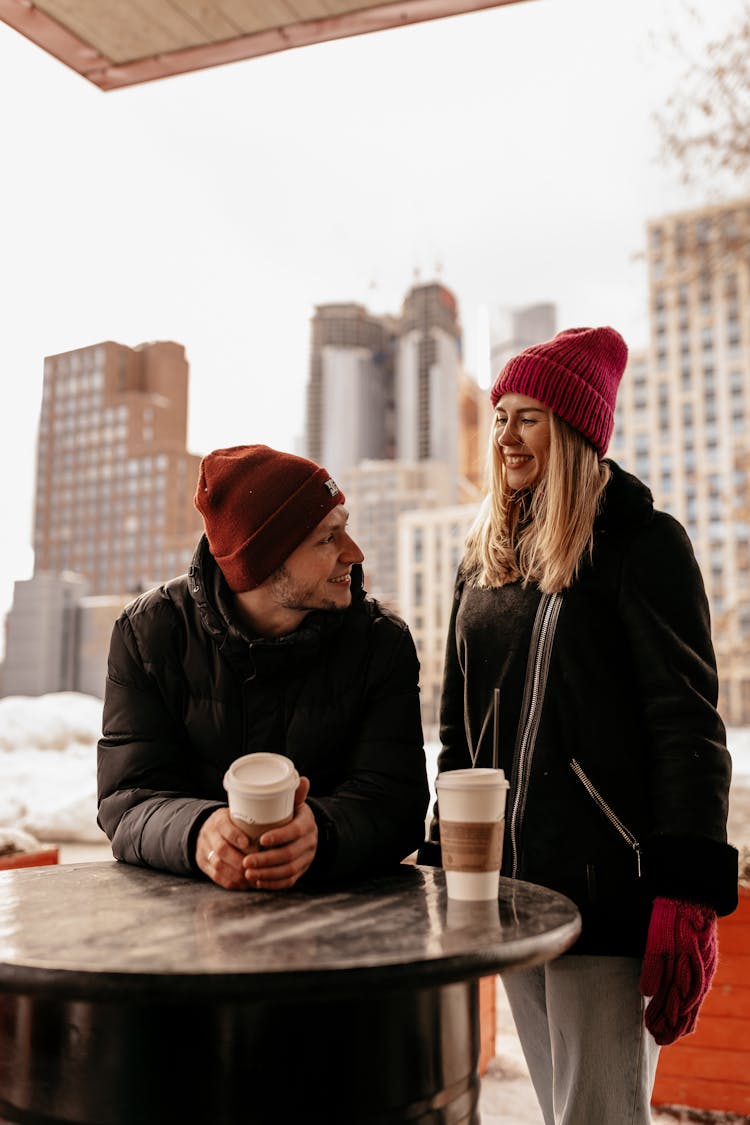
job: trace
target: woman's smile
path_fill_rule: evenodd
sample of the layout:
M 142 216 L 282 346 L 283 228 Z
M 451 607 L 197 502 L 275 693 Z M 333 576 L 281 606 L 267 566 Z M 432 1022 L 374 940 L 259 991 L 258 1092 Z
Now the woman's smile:
M 495 439 L 504 463 L 508 484 L 514 490 L 531 487 L 537 483 L 545 473 L 549 456 L 550 438 L 549 410 L 541 403 L 527 396 L 514 393 L 505 393 L 498 401 L 495 414 Z

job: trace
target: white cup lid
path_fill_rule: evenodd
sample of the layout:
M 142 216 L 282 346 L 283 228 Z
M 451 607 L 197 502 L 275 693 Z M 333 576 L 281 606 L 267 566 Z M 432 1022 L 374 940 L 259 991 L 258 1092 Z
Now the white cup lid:
M 224 788 L 232 785 L 240 789 L 248 788 L 263 794 L 269 794 L 286 789 L 298 781 L 298 775 L 293 762 L 285 756 L 266 752 L 259 752 L 238 758 L 231 764 L 224 777 Z
M 477 767 L 440 772 L 436 780 L 436 787 L 446 789 L 497 788 L 508 788 L 509 784 L 502 769 Z

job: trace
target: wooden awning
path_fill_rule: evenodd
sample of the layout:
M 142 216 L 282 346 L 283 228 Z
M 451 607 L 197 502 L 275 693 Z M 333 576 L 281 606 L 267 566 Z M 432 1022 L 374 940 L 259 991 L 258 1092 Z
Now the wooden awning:
M 403 0 L 397 3 L 374 3 L 370 0 L 32 0 L 0 0 L 0 19 L 102 89 L 108 90 L 300 46 L 512 3 L 520 0 Z

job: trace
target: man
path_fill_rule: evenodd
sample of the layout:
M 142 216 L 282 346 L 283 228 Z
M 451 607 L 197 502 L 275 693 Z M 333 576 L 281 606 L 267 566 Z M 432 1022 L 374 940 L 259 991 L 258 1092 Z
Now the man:
M 111 840 L 116 859 L 186 875 L 202 873 L 226 889 L 280 889 L 294 886 L 304 876 L 306 885 L 325 885 L 385 869 L 415 850 L 422 840 L 428 795 L 418 697 L 418 663 L 413 641 L 405 623 L 365 595 L 362 585 L 362 553 L 349 534 L 343 494 L 325 470 L 311 461 L 258 445 L 220 449 L 203 458 L 195 500 L 206 527 L 188 573 L 140 596 L 123 611 L 112 633 L 98 764 L 99 823 Z M 300 776 L 292 822 L 262 835 L 260 851 L 248 852 L 248 837 L 230 821 L 222 777 L 233 760 L 254 751 L 280 752 L 293 760 Z

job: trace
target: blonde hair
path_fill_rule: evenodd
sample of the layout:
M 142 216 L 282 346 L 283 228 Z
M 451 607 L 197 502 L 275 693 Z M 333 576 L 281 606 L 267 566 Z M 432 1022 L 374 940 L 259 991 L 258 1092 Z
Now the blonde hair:
M 534 581 L 544 593 L 559 592 L 572 584 L 584 562 L 591 557 L 593 546 L 593 527 L 603 493 L 611 474 L 590 442 L 561 418 L 550 412 L 550 449 L 546 472 L 531 491 L 514 492 L 508 487 L 504 462 L 495 440 L 494 429 L 490 436 L 489 467 L 490 486 L 476 519 L 468 534 L 461 570 L 469 585 L 495 588 L 520 579 L 525 587 Z

